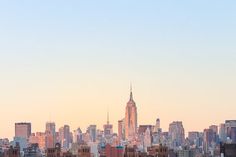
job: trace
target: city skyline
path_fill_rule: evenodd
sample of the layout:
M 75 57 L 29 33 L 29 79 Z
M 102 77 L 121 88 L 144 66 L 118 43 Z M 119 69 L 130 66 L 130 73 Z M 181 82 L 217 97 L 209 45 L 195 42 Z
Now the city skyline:
M 235 119 L 236 101 L 235 97 L 236 89 L 236 47 L 235 43 L 236 31 L 236 13 L 234 1 L 226 2 L 214 0 L 207 1 L 201 0 L 195 2 L 183 1 L 151 1 L 145 2 L 138 0 L 122 0 L 118 2 L 104 1 L 74 1 L 66 2 L 54 0 L 50 1 L 4 1 L 0 2 L 0 111 L 0 138 L 7 137 L 11 139 L 14 134 L 14 123 L 19 122 L 32 122 L 32 132 L 39 131 L 45 131 L 45 122 L 50 121 L 55 122 L 57 130 L 66 124 L 73 130 L 80 126 L 83 131 L 90 125 L 95 124 L 101 129 L 106 122 L 107 108 L 109 108 L 110 122 L 113 126 L 113 131 L 117 132 L 118 121 L 125 117 L 125 110 L 126 104 L 129 99 L 129 85 L 132 81 L 134 97 L 136 103 L 138 115 L 138 125 L 155 124 L 157 118 L 161 119 L 161 126 L 164 130 L 168 130 L 169 124 L 175 121 L 182 121 L 185 131 L 201 131 L 213 124 L 218 125 L 228 119 Z
M 121 120 L 117 120 L 117 122 L 115 123 L 110 123 L 110 111 L 108 110 L 106 114 L 106 121 L 102 122 L 103 123 L 101 126 L 96 124 L 97 123 L 86 124 L 86 126 L 82 126 L 82 127 L 78 125 L 77 127 L 71 127 L 71 131 L 75 130 L 79 128 L 82 129 L 83 132 L 87 132 L 86 131 L 91 125 L 95 125 L 98 130 L 102 130 L 104 126 L 104 124 L 107 125 L 113 125 L 115 129 L 114 132 L 114 133 L 118 133 L 118 122 Z M 44 128 L 43 128 L 40 130 L 38 130 L 34 129 L 31 121 L 18 121 L 14 123 L 14 125 L 19 124 L 30 124 L 32 127 L 32 133 L 43 132 L 46 130 L 47 132 L 48 127 L 47 125 L 53 123 L 54 127 L 56 131 L 59 131 L 61 127 L 66 125 L 70 126 L 70 124 L 69 123 L 65 123 L 61 125 L 57 125 L 57 122 L 50 119 L 49 121 L 44 122 Z M 125 108 L 123 117 L 119 118 L 124 120 L 124 122 L 128 124 L 128 123 L 125 119 L 127 113 L 125 112 L 129 112 L 127 110 L 127 106 L 132 105 L 134 104 L 136 107 L 136 103 L 134 101 L 133 95 L 132 86 L 130 86 L 130 92 L 128 101 Z M 182 126 L 182 122 L 185 129 L 184 122 L 184 121 L 176 119 L 171 121 L 168 123 L 163 125 L 163 123 L 162 121 L 160 126 L 161 117 L 157 117 L 157 118 L 159 121 L 159 127 L 163 129 L 162 131 L 164 131 L 168 132 L 169 127 L 170 127 L 169 125 L 176 122 L 178 123 L 180 121 Z M 189 128 L 191 129 L 187 130 L 184 131 L 186 137 L 188 133 L 189 132 L 196 131 L 200 132 L 209 126 L 213 124 L 217 126 L 220 126 L 226 119 L 217 124 L 218 123 L 214 123 L 208 125 L 208 126 L 201 128 L 203 129 L 196 130 Z M 145 123 L 139 124 L 141 123 L 137 122 L 137 129 L 139 125 L 151 125 L 155 126 L 155 120 L 154 118 L 152 123 Z M 3 138 L 7 138 L 11 139 L 15 136 L 13 135 L 11 136 L 6 136 Z M 138 120 L 138 113 L 136 113 L 137 118 Z M 163 127 L 161 126 L 166 126 L 167 124 L 167 128 Z M 229 118 L 228 120 L 230 120 Z M 46 123 L 46 127 L 45 126 Z M 128 136 L 127 137 L 128 139 Z

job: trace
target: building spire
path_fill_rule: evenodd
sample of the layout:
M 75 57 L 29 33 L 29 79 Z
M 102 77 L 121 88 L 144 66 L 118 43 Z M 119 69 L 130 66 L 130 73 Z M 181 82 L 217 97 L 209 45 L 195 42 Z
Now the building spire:
M 132 88 L 132 84 L 130 84 L 130 101 L 134 100 L 133 99 Z

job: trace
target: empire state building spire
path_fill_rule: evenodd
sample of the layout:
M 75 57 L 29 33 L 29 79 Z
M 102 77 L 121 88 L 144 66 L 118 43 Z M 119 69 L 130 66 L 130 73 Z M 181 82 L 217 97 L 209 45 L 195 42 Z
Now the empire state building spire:
M 132 83 L 130 86 L 130 101 L 134 101 L 133 100 L 132 87 Z

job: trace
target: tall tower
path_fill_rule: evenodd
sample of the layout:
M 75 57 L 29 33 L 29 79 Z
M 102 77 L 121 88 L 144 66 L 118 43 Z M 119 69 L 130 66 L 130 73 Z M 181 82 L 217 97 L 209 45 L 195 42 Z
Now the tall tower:
M 104 133 L 105 137 L 109 136 L 113 134 L 113 125 L 109 123 L 109 112 L 107 112 L 107 124 L 103 125 L 104 131 Z
M 25 123 L 15 123 L 15 137 L 21 137 L 27 139 L 30 137 L 31 133 L 31 123 L 27 123 L 23 122 Z
M 61 131 L 63 131 L 63 140 L 62 138 L 63 148 L 64 148 L 68 149 L 71 142 L 70 133 L 70 126 L 68 125 L 64 125 L 64 128 L 63 126 Z
M 125 121 L 125 138 L 129 140 L 132 140 L 135 136 L 135 135 L 137 132 L 137 109 L 136 104 L 133 99 L 132 89 L 132 85 L 130 88 L 130 97 L 129 101 L 128 101 L 126 106 Z
M 182 145 L 183 144 L 184 144 L 185 137 L 185 133 L 182 121 L 175 121 L 169 124 L 169 137 L 171 141 L 171 146 L 172 148 L 176 148 Z
M 46 124 L 45 137 L 46 135 L 45 140 L 46 144 L 46 148 L 54 148 L 56 143 L 56 127 L 54 122 L 47 122 Z
M 125 138 L 125 118 L 123 118 L 123 119 L 118 121 L 118 136 L 119 140 L 124 140 Z

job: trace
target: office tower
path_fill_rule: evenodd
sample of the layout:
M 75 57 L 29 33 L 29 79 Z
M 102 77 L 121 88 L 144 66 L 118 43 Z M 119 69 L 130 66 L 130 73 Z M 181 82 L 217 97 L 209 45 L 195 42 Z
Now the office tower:
M 219 130 L 219 137 L 221 142 L 225 142 L 226 140 L 226 136 L 225 125 L 223 122 L 221 125 L 220 123 Z
M 38 140 L 35 133 L 32 133 L 29 138 L 28 141 L 29 144 L 34 144 L 38 143 Z
M 109 136 L 113 134 L 113 125 L 109 123 L 109 111 L 107 114 L 107 124 L 103 125 L 104 131 L 105 138 L 107 136 Z
M 209 126 L 209 129 L 212 129 L 214 133 L 218 134 L 218 126 L 216 125 L 213 125 Z
M 147 147 L 150 147 L 152 143 L 152 138 L 151 140 L 152 135 L 151 132 L 151 128 L 147 128 L 144 134 L 143 147 L 146 151 Z
M 60 127 L 59 129 L 58 136 L 58 140 L 62 147 L 63 147 L 64 137 L 64 127 Z
M 203 147 L 204 153 L 208 153 L 209 151 L 209 149 L 212 145 L 212 143 L 214 139 L 214 131 L 211 129 L 204 129 L 203 135 L 204 133 L 203 138 Z
M 49 132 L 45 132 L 45 138 L 46 148 L 54 148 L 55 144 L 55 136 Z
M 53 122 L 47 122 L 46 124 L 45 137 L 46 135 L 45 140 L 46 144 L 46 148 L 54 148 L 56 143 L 56 132 L 55 123 Z
M 64 143 L 63 144 L 64 148 L 69 148 L 69 146 L 71 142 L 70 129 L 69 125 L 64 125 L 63 129 L 64 133 Z
M 152 138 L 152 130 L 153 126 L 151 125 L 140 125 L 138 128 L 138 138 L 140 141 L 142 147 L 143 148 L 141 149 L 146 151 L 147 147 L 151 146 Z
M 218 126 L 216 125 L 211 125 L 210 127 L 209 125 L 209 130 L 210 128 L 213 132 L 213 141 L 211 142 L 218 143 L 218 137 L 219 139 L 218 132 Z
M 160 127 L 160 119 L 158 118 L 157 117 L 155 125 L 153 126 L 152 141 L 153 144 L 160 144 L 161 142 L 161 137 L 162 129 Z
M 225 129 L 227 138 L 229 138 L 230 139 L 232 143 L 236 143 L 236 120 L 226 120 L 225 123 Z
M 153 132 L 152 135 L 152 144 L 154 144 L 154 145 L 162 143 L 163 142 L 161 142 L 163 138 L 162 139 L 161 132 Z
M 82 132 L 80 128 L 76 128 L 78 129 L 74 130 L 73 135 L 73 143 L 82 143 Z
M 119 120 L 118 123 L 118 136 L 119 140 L 124 140 L 125 138 L 125 119 L 121 119 L 123 120 Z
M 82 134 L 82 138 L 85 143 L 90 143 L 92 140 L 92 138 L 89 132 L 88 127 L 86 132 Z
M 61 144 L 62 147 L 66 149 L 68 149 L 70 145 L 71 141 L 70 127 L 67 125 L 62 126 L 64 127 L 59 128 L 59 140 Z
M 190 143 L 191 147 L 193 145 L 196 145 L 198 148 L 200 145 L 200 136 L 199 132 L 193 131 L 191 132 L 189 132 L 188 135 L 188 139 Z
M 126 106 L 125 121 L 125 138 L 129 140 L 131 140 L 135 138 L 135 134 L 137 133 L 137 109 L 136 104 L 133 99 L 132 88 L 131 86 L 130 93 L 130 97 L 129 101 L 128 101 Z
M 56 132 L 56 127 L 54 122 L 47 122 L 46 125 L 46 132 L 51 132 L 49 133 L 55 134 Z
M 160 119 L 158 117 L 156 120 L 156 128 L 159 129 L 160 127 Z
M 73 132 L 70 132 L 70 137 L 69 141 L 70 145 L 70 147 L 73 142 Z
M 152 131 L 157 132 L 158 132 L 160 128 L 160 119 L 158 117 L 156 120 L 156 125 L 155 123 L 154 130 Z
M 185 134 L 183 125 L 181 121 L 175 121 L 170 124 L 169 125 L 169 137 L 171 141 L 171 147 L 175 148 L 180 146 L 184 143 L 185 139 Z
M 96 125 L 90 125 L 87 130 L 90 136 L 90 138 L 92 142 L 96 142 Z
M 43 132 L 36 132 L 37 141 L 39 142 L 37 142 L 40 149 L 45 149 L 46 145 L 46 143 L 45 138 L 46 140 L 45 133 Z
M 60 135 L 59 131 L 55 133 L 56 139 L 56 143 L 61 143 L 60 136 Z
M 27 139 L 30 137 L 31 133 L 31 123 L 15 123 L 15 137 L 19 137 Z

